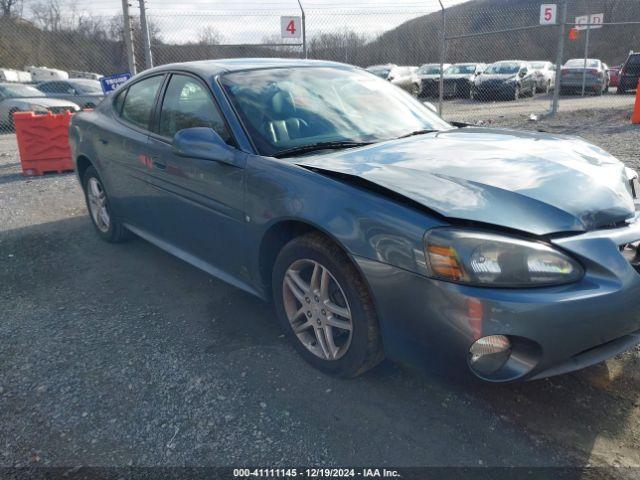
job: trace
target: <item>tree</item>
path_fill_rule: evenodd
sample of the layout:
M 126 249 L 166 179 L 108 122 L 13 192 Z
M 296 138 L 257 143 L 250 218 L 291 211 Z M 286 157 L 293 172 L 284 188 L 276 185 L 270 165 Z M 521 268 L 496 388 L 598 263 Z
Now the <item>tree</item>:
M 202 28 L 201 28 L 198 34 L 198 44 L 203 45 L 219 45 L 222 39 L 222 35 L 212 25 L 208 25 Z
M 0 14 L 5 17 L 14 16 L 20 16 L 22 13 L 23 0 L 0 0 Z

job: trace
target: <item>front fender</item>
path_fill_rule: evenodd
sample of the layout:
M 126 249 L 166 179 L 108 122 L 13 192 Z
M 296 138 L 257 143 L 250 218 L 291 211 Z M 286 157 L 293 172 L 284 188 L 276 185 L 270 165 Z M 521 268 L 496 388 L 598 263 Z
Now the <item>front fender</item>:
M 396 198 L 392 199 L 382 191 L 352 184 L 349 179 L 337 179 L 309 170 L 286 161 L 250 155 L 246 169 L 246 208 L 248 224 L 248 240 L 254 244 L 248 251 L 255 252 L 249 260 L 249 267 L 255 273 L 259 272 L 259 245 L 266 232 L 278 222 L 297 221 L 307 224 L 331 236 L 350 255 L 385 263 L 420 274 L 426 274 L 424 253 L 422 239 L 426 230 L 438 226 L 446 225 L 445 221 L 410 203 L 403 203 Z

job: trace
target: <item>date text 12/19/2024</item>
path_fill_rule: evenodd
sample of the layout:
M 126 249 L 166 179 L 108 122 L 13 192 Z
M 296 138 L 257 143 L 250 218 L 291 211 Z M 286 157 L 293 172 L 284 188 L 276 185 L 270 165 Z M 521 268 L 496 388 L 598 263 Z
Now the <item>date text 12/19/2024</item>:
M 358 469 L 350 468 L 255 468 L 239 468 L 233 470 L 233 474 L 234 478 L 243 478 L 247 479 L 256 477 L 261 478 L 353 478 L 359 477 L 364 478 L 385 478 L 402 477 L 397 470 L 381 468 L 362 468 Z

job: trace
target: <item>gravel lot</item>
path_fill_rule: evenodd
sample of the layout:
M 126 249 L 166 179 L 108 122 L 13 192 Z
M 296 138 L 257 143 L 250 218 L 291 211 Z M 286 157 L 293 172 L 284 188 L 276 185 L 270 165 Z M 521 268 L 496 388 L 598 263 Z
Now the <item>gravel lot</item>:
M 281 335 L 269 306 L 197 270 L 141 240 L 111 246 L 98 240 L 87 216 L 80 189 L 73 174 L 22 178 L 13 134 L 0 136 L 0 370 L 0 466 L 126 466 L 233 466 L 350 465 L 373 466 L 532 466 L 595 465 L 640 466 L 640 350 L 578 373 L 532 383 L 504 386 L 453 383 L 442 377 L 387 362 L 359 379 L 344 381 L 321 375 L 303 362 Z M 503 118 L 492 124 L 578 134 L 610 151 L 634 168 L 640 167 L 640 128 L 628 124 L 629 109 L 563 113 L 552 121 L 528 122 L 526 116 Z M 634 478 L 638 471 L 619 469 L 596 475 Z

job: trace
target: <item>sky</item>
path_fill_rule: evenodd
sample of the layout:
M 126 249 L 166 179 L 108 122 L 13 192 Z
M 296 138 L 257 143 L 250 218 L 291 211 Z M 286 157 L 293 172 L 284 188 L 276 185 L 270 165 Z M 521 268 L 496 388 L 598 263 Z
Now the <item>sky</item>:
M 212 28 L 221 34 L 222 43 L 242 44 L 259 43 L 267 38 L 280 41 L 280 15 L 300 15 L 297 0 L 145 0 L 148 18 L 160 27 L 162 40 L 172 43 L 183 43 L 195 40 L 203 29 Z M 307 36 L 323 32 L 339 32 L 350 30 L 372 37 L 411 19 L 441 9 L 437 0 L 301 0 L 306 12 Z M 80 13 L 87 12 L 97 16 L 110 17 L 121 12 L 122 0 L 57 0 L 67 13 L 74 9 Z M 138 0 L 129 0 L 131 15 L 138 15 Z M 445 8 L 468 0 L 442 0 Z

